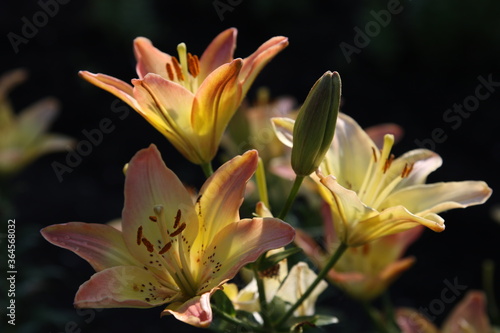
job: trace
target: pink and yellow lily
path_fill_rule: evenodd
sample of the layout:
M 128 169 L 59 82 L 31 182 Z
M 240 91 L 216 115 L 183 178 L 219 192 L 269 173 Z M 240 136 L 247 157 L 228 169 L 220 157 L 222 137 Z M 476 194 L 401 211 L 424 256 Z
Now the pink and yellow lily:
M 209 298 L 224 283 L 235 276 L 242 266 L 255 260 L 266 251 L 284 246 L 293 240 L 295 232 L 291 226 L 275 218 L 257 218 L 240 220 L 239 211 L 246 183 L 256 170 L 258 156 L 255 150 L 234 158 L 219 168 L 204 184 L 196 202 L 172 171 L 166 167 L 156 147 L 152 146 L 138 152 L 132 159 L 126 172 L 125 191 L 125 204 L 122 216 L 122 232 L 108 225 L 75 222 L 50 226 L 43 229 L 42 234 L 49 242 L 72 251 L 90 263 L 96 272 L 88 281 L 81 285 L 75 297 L 75 306 L 79 308 L 103 308 L 124 307 L 147 308 L 167 304 L 161 315 L 172 314 L 178 319 L 194 326 L 205 327 L 213 321 Z
M 148 39 L 141 37 L 134 39 L 134 48 L 137 65 L 136 69 L 139 79 L 132 79 L 132 85 L 107 75 L 81 71 L 80 75 L 89 82 L 113 94 L 127 103 L 168 139 L 187 159 L 196 164 L 207 164 L 214 158 L 223 134 L 230 120 L 242 101 L 257 75 L 271 59 L 288 45 L 288 39 L 284 37 L 274 37 L 263 44 L 251 55 L 244 59 L 232 59 L 236 44 L 237 29 L 231 28 L 220 33 L 209 45 L 200 58 L 187 52 L 186 44 L 180 43 L 177 48 L 179 59 L 156 49 Z

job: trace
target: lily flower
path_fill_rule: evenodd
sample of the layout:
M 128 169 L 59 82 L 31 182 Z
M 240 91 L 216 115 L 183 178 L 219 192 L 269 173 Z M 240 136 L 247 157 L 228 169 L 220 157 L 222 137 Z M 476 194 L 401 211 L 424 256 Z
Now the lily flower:
M 185 43 L 177 45 L 178 58 L 162 52 L 155 48 L 149 39 L 141 37 L 134 39 L 134 51 L 137 62 L 136 70 L 139 78 L 132 80 L 132 85 L 107 75 L 81 71 L 80 75 L 89 82 L 113 94 L 127 103 L 159 131 L 190 161 L 200 165 L 210 163 L 216 153 L 223 134 L 230 120 L 240 104 L 257 75 L 271 59 L 288 45 L 288 39 L 284 37 L 273 37 L 263 44 L 251 55 L 244 59 L 232 59 L 236 43 L 237 29 L 231 28 L 220 33 L 210 44 L 200 58 L 187 52 Z
M 0 76 L 0 175 L 7 175 L 18 171 L 39 157 L 45 154 L 54 152 L 63 151 L 74 146 L 75 142 L 74 139 L 58 134 L 47 133 L 47 129 L 55 119 L 59 111 L 59 104 L 56 99 L 49 97 L 43 99 L 23 110 L 16 116 L 8 98 L 9 91 L 27 79 L 27 72 L 21 69 L 17 69 Z
M 389 134 L 385 136 L 382 149 L 378 150 L 375 144 L 365 131 L 351 118 L 344 114 L 339 114 L 333 141 L 320 167 L 321 171 L 317 175 L 322 186 L 318 186 L 321 194 L 332 210 L 333 222 L 340 241 L 349 246 L 359 246 L 384 236 L 401 232 L 422 225 L 438 232 L 444 230 L 444 219 L 437 214 L 453 208 L 463 208 L 484 203 L 490 196 L 492 191 L 484 181 L 443 182 L 425 185 L 426 177 L 443 163 L 441 157 L 432 151 L 425 149 L 414 149 L 395 159 L 391 152 L 395 137 Z M 278 131 L 283 131 L 279 137 L 285 144 L 291 145 L 294 139 L 286 126 L 276 126 Z M 287 119 L 288 124 L 294 122 Z
M 422 314 L 415 310 L 408 308 L 396 309 L 396 320 L 403 333 L 490 333 L 499 332 L 497 328 L 494 329 L 490 324 L 487 314 L 486 307 L 486 297 L 482 291 L 471 290 L 465 296 L 445 320 L 440 330 Z
M 78 289 L 74 303 L 77 308 L 104 308 L 123 307 L 146 308 L 167 304 L 161 315 L 172 314 L 178 319 L 194 326 L 206 327 L 213 321 L 209 298 L 224 283 L 235 276 L 242 266 L 257 259 L 261 254 L 271 249 L 282 247 L 294 239 L 294 228 L 280 220 L 272 218 L 257 218 L 240 220 L 239 211 L 246 183 L 255 171 L 258 158 L 257 151 L 250 151 L 234 158 L 222 166 L 205 182 L 195 202 L 175 174 L 165 166 L 156 147 L 153 145 L 138 152 L 132 159 L 127 169 L 125 185 L 125 204 L 122 216 L 122 232 L 108 225 L 74 222 L 46 227 L 41 231 L 43 236 L 53 244 L 70 250 L 89 262 L 97 272 Z

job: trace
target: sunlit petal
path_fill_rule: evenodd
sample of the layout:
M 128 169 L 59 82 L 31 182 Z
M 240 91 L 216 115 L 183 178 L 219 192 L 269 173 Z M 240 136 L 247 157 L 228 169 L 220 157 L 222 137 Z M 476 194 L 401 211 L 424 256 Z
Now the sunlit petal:
M 44 228 L 41 232 L 45 239 L 53 244 L 72 251 L 84 259 L 88 261 L 97 272 L 115 266 L 127 266 L 140 265 L 138 261 L 130 254 L 123 240 L 121 232 L 107 225 L 74 222 L 70 223 L 54 225 Z

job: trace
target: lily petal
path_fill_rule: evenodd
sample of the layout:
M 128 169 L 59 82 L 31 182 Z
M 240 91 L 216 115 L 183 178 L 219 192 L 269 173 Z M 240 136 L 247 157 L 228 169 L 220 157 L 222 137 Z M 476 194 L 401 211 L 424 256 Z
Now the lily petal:
M 183 135 L 188 135 L 192 132 L 191 125 L 191 107 L 193 102 L 194 96 L 190 91 L 175 82 L 164 79 L 160 75 L 151 73 L 146 75 L 143 80 L 133 80 L 134 88 L 133 94 L 142 110 L 141 114 L 156 128 L 166 126 L 173 132 Z M 160 124 L 154 122 L 155 118 L 150 117 L 151 113 L 155 114 L 161 119 Z
M 210 291 L 199 296 L 194 297 L 184 303 L 178 302 L 170 304 L 162 313 L 162 316 L 168 314 L 174 315 L 177 319 L 193 326 L 200 327 L 208 327 L 212 320 L 212 310 L 210 304 Z
M 322 172 L 328 175 L 334 175 L 342 186 L 356 191 L 361 188 L 365 174 L 373 155 L 373 149 L 377 147 L 365 131 L 350 117 L 342 113 L 339 113 L 334 136 L 331 147 L 326 154 L 324 162 L 321 164 Z
M 293 147 L 293 130 L 295 122 L 294 120 L 286 117 L 275 117 L 271 119 L 272 126 L 273 124 L 273 129 L 276 135 L 281 142 L 288 147 Z
M 200 72 L 199 76 L 202 81 L 205 78 L 213 71 L 217 68 L 226 63 L 230 63 L 233 59 L 233 56 L 236 45 L 237 30 L 234 28 L 230 28 L 218 34 L 205 50 L 200 59 Z
M 317 276 L 308 266 L 305 262 L 300 262 L 293 266 L 288 275 L 288 276 L 278 291 L 276 296 L 293 305 L 304 293 L 316 278 Z M 295 316 L 310 316 L 315 314 L 315 304 L 318 297 L 328 286 L 326 282 L 322 280 L 308 297 L 304 301 L 294 313 Z
M 278 219 L 270 218 L 255 218 L 242 220 L 238 222 L 230 224 L 223 229 L 216 235 L 204 254 L 202 261 L 210 261 L 214 262 L 216 266 L 206 266 L 202 273 L 201 280 L 208 281 L 206 287 L 202 288 L 201 292 L 216 287 L 213 283 L 233 278 L 242 266 L 257 259 L 262 254 L 269 250 L 278 248 L 286 245 L 293 240 L 295 233 L 294 229 L 288 224 Z
M 238 80 L 243 83 L 243 91 L 242 95 L 245 96 L 248 90 L 257 76 L 266 64 L 270 62 L 278 53 L 288 46 L 288 38 L 282 36 L 278 36 L 270 39 L 260 46 L 254 53 L 243 60 L 243 65 Z
M 425 149 L 416 149 L 405 153 L 393 161 L 390 168 L 386 172 L 384 184 L 385 185 L 389 184 L 395 177 L 400 177 L 401 173 L 405 167 L 412 166 L 411 171 L 408 176 L 400 180 L 399 184 L 395 187 L 394 191 L 401 188 L 425 183 L 428 175 L 437 169 L 442 165 L 442 158 L 433 151 Z
M 241 67 L 241 59 L 236 59 L 230 63 L 222 65 L 208 75 L 201 85 L 196 93 L 192 109 L 191 120 L 193 130 L 198 136 L 198 142 L 200 146 L 206 146 L 202 150 L 199 146 L 199 151 L 207 154 L 205 161 L 210 161 L 215 154 L 223 133 L 241 101 L 242 95 L 241 88 L 236 80 Z
M 170 241 L 169 234 L 173 233 L 182 223 L 186 224 L 183 234 L 187 242 L 192 242 L 198 231 L 197 219 L 191 197 L 183 185 L 174 173 L 166 167 L 155 144 L 140 151 L 131 159 L 126 175 L 125 186 L 125 204 L 123 212 L 123 235 L 130 252 L 141 262 L 150 262 L 148 247 L 140 241 L 141 236 L 153 244 L 162 248 Z M 169 251 L 177 251 L 188 246 L 184 241 L 179 247 L 175 246 Z
M 178 292 L 165 287 L 150 273 L 141 268 L 132 266 L 118 266 L 103 270 L 93 275 L 88 281 L 81 285 L 75 297 L 74 305 L 78 308 L 116 308 L 125 307 L 148 308 L 166 303 L 170 301 L 176 296 Z M 153 294 L 150 290 L 155 290 Z
M 243 201 L 246 184 L 256 170 L 258 161 L 258 155 L 257 151 L 253 150 L 234 158 L 220 167 L 205 183 L 201 189 L 198 204 L 199 217 L 202 224 L 200 228 L 203 233 L 203 239 L 202 244 L 208 245 L 208 241 L 214 238 L 217 233 L 229 224 L 239 220 L 239 208 Z
M 41 230 L 43 237 L 51 243 L 58 246 L 72 251 L 90 263 L 97 272 L 115 266 L 121 266 L 141 265 L 129 252 L 123 240 L 122 233 L 114 228 L 107 225 L 99 224 L 92 224 L 77 222 L 71 222 L 71 223 L 52 225 Z
M 396 206 L 384 210 L 376 215 L 361 221 L 351 230 L 349 237 L 349 245 L 356 246 L 369 242 L 380 237 L 397 233 L 410 229 L 419 225 L 423 225 L 434 231 L 439 232 L 443 231 L 445 229 L 444 222 L 438 215 L 427 215 L 424 217 L 417 216 L 411 213 L 403 206 Z
M 56 99 L 49 97 L 41 100 L 29 106 L 29 108 L 23 110 L 19 115 L 18 121 L 19 123 L 19 131 L 22 131 L 24 135 L 23 139 L 27 141 L 31 141 L 40 137 L 40 135 L 47 131 L 48 127 L 53 123 L 58 114 L 59 104 Z
M 406 308 L 401 308 L 396 311 L 396 321 L 398 325 L 401 329 L 403 333 L 439 333 L 438 329 L 422 314 L 412 309 Z
M 79 74 L 80 76 L 89 82 L 109 92 L 119 98 L 125 102 L 135 110 L 140 112 L 140 108 L 136 101 L 132 96 L 133 87 L 123 81 L 107 75 L 98 73 L 99 74 L 94 74 L 87 71 L 80 71 Z
M 335 223 L 335 229 L 341 240 L 345 241 L 348 236 L 349 230 L 348 232 L 349 225 L 356 224 L 356 221 L 359 221 L 378 215 L 377 211 L 367 206 L 362 202 L 361 202 L 356 193 L 341 186 L 333 176 L 329 176 L 321 179 L 321 183 L 330 191 L 329 201 L 332 205 L 333 222 Z M 322 190 L 327 193 L 323 188 Z
M 490 196 L 492 191 L 485 182 L 479 181 L 464 181 L 460 182 L 446 182 L 418 185 L 407 187 L 393 193 L 386 198 L 381 205 L 381 207 L 387 207 L 400 205 L 404 205 L 407 209 L 415 214 L 423 215 L 431 213 L 439 213 L 450 209 L 459 208 L 463 208 L 484 203 Z
M 443 333 L 477 332 L 492 332 L 492 331 L 487 314 L 486 305 L 486 297 L 483 291 L 469 291 L 464 298 L 454 309 L 444 322 L 442 329 Z
M 134 53 L 137 61 L 136 70 L 138 75 L 140 79 L 144 78 L 148 73 L 155 73 L 161 75 L 164 79 L 168 78 L 166 67 L 166 63 L 171 63 L 171 56 L 159 50 L 153 46 L 152 42 L 148 39 L 144 37 L 139 37 L 134 40 Z

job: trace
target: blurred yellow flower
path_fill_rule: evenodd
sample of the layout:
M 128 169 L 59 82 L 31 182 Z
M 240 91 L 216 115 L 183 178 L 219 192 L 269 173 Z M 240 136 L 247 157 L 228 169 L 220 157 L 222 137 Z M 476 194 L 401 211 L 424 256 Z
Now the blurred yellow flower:
M 58 113 L 59 104 L 55 98 L 48 97 L 41 100 L 21 111 L 16 115 L 8 98 L 9 92 L 19 84 L 25 81 L 27 77 L 27 72 L 21 69 L 17 69 L 9 72 L 0 77 L 0 175 L 8 175 L 18 171 L 42 155 L 53 152 L 63 151 L 74 146 L 74 140 L 68 137 L 62 135 L 47 133 L 48 128 L 54 120 Z

